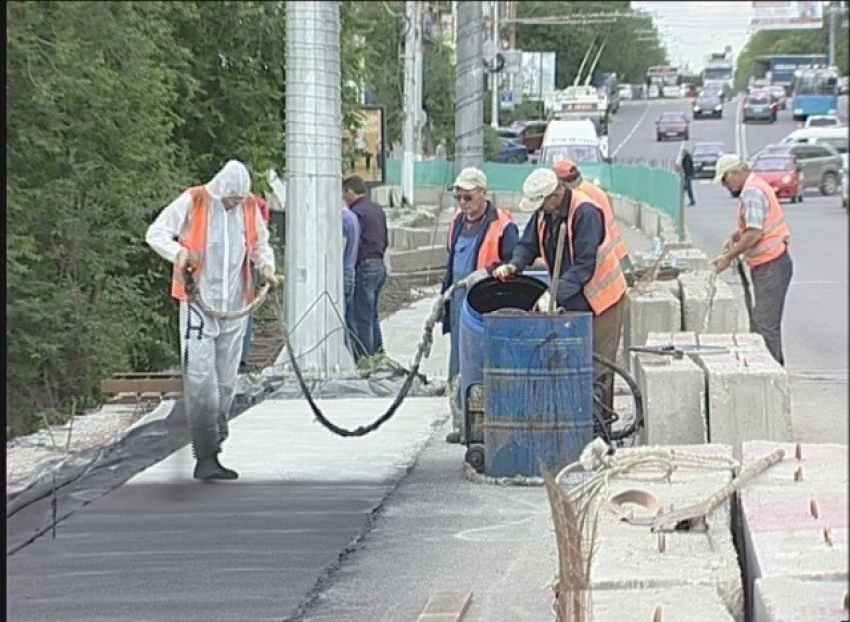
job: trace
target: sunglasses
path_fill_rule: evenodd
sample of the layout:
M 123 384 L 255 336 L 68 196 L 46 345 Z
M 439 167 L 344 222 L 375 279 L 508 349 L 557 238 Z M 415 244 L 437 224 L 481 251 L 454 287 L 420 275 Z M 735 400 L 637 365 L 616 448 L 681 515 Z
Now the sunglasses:
M 475 198 L 474 195 L 466 194 L 462 195 L 454 195 L 454 197 L 455 201 L 459 203 L 472 201 Z

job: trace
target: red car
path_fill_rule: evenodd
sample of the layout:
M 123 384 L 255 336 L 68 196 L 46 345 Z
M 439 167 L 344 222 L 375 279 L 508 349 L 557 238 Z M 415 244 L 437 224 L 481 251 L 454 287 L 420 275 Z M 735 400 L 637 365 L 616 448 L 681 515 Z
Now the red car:
M 792 203 L 803 201 L 804 191 L 803 174 L 795 156 L 788 154 L 767 154 L 756 157 L 750 168 L 769 183 L 776 193 L 779 199 L 790 199 Z

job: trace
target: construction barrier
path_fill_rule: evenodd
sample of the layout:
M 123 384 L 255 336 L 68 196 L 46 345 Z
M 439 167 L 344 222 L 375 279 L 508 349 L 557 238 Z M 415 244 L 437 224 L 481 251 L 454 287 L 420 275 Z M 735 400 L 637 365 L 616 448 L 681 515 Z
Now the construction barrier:
M 626 164 L 582 163 L 581 170 L 586 179 L 597 180 L 601 186 L 610 193 L 622 195 L 656 209 L 670 217 L 677 227 L 680 213 L 681 183 L 679 176 L 673 171 L 642 164 Z M 508 164 L 487 162 L 482 166 L 488 180 L 488 191 L 493 192 L 507 192 L 520 193 L 525 178 L 538 166 L 533 164 Z M 414 186 L 446 188 L 452 184 L 456 174 L 454 161 L 442 160 L 415 161 L 414 168 Z M 387 160 L 387 185 L 401 185 L 401 160 Z

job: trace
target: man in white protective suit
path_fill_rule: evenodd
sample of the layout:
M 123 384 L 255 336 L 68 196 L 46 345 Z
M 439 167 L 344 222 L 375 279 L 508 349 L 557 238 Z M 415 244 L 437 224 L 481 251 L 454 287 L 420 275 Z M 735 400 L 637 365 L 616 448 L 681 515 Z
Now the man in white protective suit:
M 250 193 L 251 179 L 247 168 L 238 160 L 229 160 L 207 185 L 189 188 L 162 211 L 148 229 L 145 240 L 161 256 L 173 264 L 172 296 L 179 301 L 180 338 L 183 367 L 184 401 L 196 463 L 193 477 L 203 480 L 232 480 L 238 477 L 237 472 L 222 466 L 217 457 L 228 434 L 228 417 L 234 399 L 243 338 L 248 319 L 247 315 L 234 319 L 221 319 L 217 314 L 239 312 L 254 299 L 251 264 L 258 268 L 261 282 L 276 287 L 274 255 L 268 240 L 268 231 L 254 197 Z M 187 282 L 190 278 L 194 289 L 187 292 Z

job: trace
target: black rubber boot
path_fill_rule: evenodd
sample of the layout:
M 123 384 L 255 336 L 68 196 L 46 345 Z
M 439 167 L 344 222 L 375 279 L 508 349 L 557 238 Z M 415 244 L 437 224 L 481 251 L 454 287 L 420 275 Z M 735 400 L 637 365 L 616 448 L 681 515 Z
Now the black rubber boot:
M 219 461 L 217 455 L 197 460 L 193 476 L 197 479 L 204 480 L 234 480 L 238 478 L 238 474 L 235 470 L 228 469 L 222 466 Z
M 457 431 L 452 431 L 447 434 L 445 438 L 445 442 L 452 444 L 457 444 L 461 443 L 462 436 L 461 432 Z

